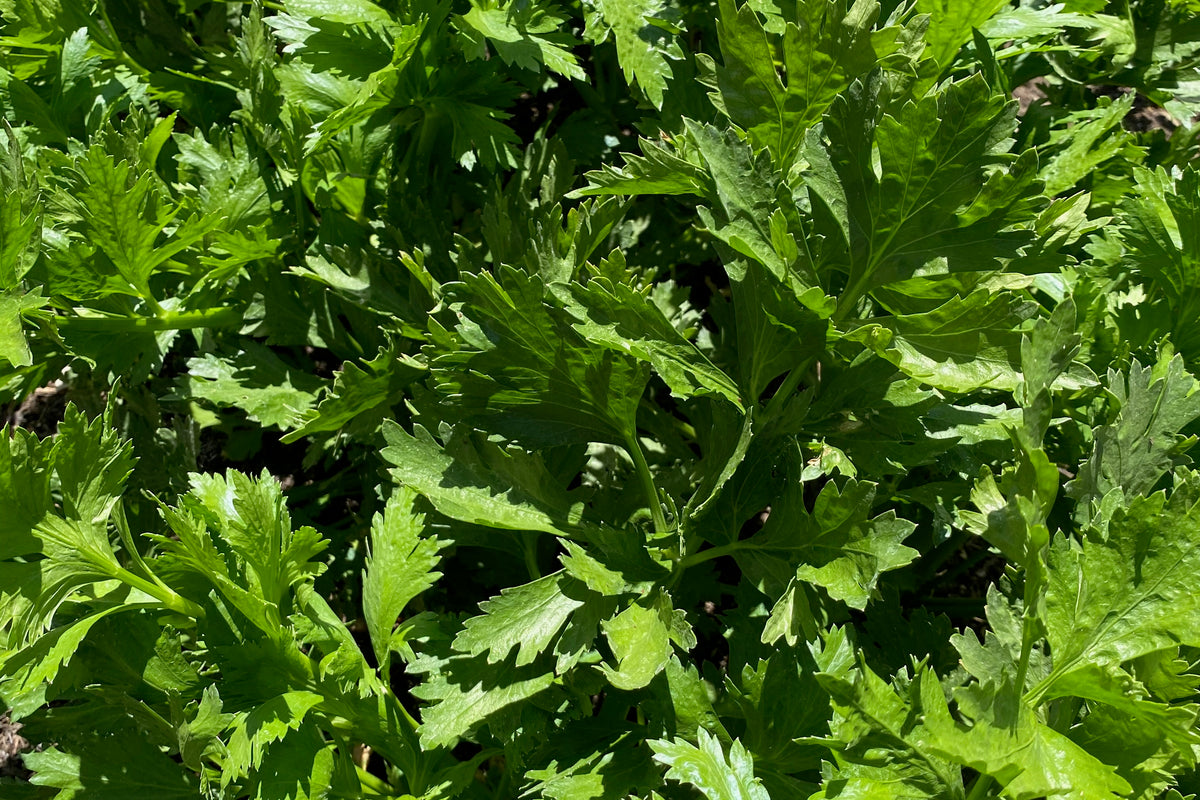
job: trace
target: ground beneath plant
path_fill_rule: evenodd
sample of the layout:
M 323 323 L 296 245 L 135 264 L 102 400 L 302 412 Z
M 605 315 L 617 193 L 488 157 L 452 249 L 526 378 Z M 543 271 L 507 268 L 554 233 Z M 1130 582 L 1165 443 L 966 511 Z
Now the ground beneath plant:
M 21 725 L 10 721 L 6 714 L 0 717 L 0 779 L 7 778 L 27 779 L 29 774 L 23 764 L 22 753 L 30 749 L 30 744 L 25 738 L 19 735 Z

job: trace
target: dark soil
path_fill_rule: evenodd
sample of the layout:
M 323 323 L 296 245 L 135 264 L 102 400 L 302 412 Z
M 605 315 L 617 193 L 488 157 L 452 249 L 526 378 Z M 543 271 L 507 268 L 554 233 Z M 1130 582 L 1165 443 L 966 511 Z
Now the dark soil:
M 63 419 L 67 405 L 68 386 L 61 380 L 56 380 L 45 386 L 37 389 L 27 397 L 15 408 L 8 406 L 0 406 L 3 415 L 0 419 L 0 426 L 20 427 L 36 433 L 41 439 L 52 435 L 57 431 L 58 423 Z
M 18 734 L 22 726 L 18 723 L 12 723 L 7 714 L 0 715 L 0 779 L 7 778 L 28 779 L 30 773 L 24 766 L 21 754 L 31 749 L 28 741 Z

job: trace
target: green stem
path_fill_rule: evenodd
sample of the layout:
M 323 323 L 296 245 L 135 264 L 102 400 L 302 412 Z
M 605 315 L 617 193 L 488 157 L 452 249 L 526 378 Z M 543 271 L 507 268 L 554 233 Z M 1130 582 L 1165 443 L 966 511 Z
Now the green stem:
M 200 311 L 166 312 L 154 317 L 88 316 L 58 317 L 57 324 L 60 328 L 85 332 L 140 333 L 201 328 L 235 327 L 242 323 L 242 314 L 232 307 Z
M 522 546 L 525 564 L 531 580 L 537 580 L 542 577 L 540 570 L 537 563 L 537 539 L 527 536 L 522 538 Z
M 731 554 L 741 548 L 744 542 L 736 541 L 723 545 L 709 548 L 688 556 L 681 561 L 679 565 L 681 570 L 685 570 L 698 564 L 723 556 Z
M 1066 734 L 1078 716 L 1084 702 L 1082 698 L 1074 697 L 1063 698 L 1056 704 L 1054 717 L 1050 726 L 1059 733 Z
M 636 470 L 647 498 L 656 533 L 660 535 L 667 533 L 669 529 L 667 525 L 653 477 L 643 451 L 638 440 L 636 430 L 625 432 L 626 448 L 634 462 Z
M 831 319 L 835 325 L 844 320 L 862 296 L 870 275 L 874 270 L 876 265 L 870 262 L 855 281 L 842 292 L 839 297 L 837 307 Z
M 789 372 L 779 389 L 769 401 L 766 411 L 766 419 L 770 420 L 775 418 L 782 410 L 784 403 L 794 394 L 800 383 L 818 357 L 814 355 L 807 358 Z
M 388 796 L 395 796 L 392 787 L 384 781 L 356 764 L 356 772 L 361 785 L 367 789 L 381 795 Z
M 980 774 L 973 785 L 970 792 L 967 797 L 967 800 L 982 800 L 988 796 L 994 780 L 990 775 Z
M 199 620 L 205 618 L 205 612 L 202 607 L 183 597 L 159 583 L 152 582 L 121 567 L 117 567 L 114 574 L 115 578 L 130 586 L 138 589 L 160 601 L 165 608 L 180 615 Z

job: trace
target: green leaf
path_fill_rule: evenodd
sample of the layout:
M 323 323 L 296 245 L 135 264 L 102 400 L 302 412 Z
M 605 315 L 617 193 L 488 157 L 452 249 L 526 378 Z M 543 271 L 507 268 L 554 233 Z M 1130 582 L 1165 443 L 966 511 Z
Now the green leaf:
M 67 410 L 54 442 L 52 455 L 63 493 L 63 511 L 67 517 L 86 523 L 104 523 L 123 492 L 125 483 L 135 465 L 132 444 L 111 428 L 106 418 L 100 417 L 88 422 L 82 411 L 72 405 Z
M 1176 782 L 1175 775 L 1183 765 L 1193 763 L 1194 756 L 1189 749 L 1182 751 L 1164 735 L 1160 726 L 1152 722 L 1130 716 L 1108 707 L 1097 705 L 1072 732 L 1073 739 L 1081 746 L 1107 764 L 1114 766 L 1118 774 L 1132 786 L 1131 796 L 1159 796 L 1173 800 L 1183 800 L 1183 796 L 1168 789 Z
M 5 360 L 14 367 L 30 366 L 34 361 L 22 329 L 22 316 L 46 306 L 49 301 L 41 296 L 40 289 L 28 294 L 20 294 L 17 290 L 7 289 L 0 289 L 0 360 Z
M 584 601 L 568 596 L 563 589 L 569 579 L 565 572 L 560 571 L 523 585 L 506 589 L 498 596 L 479 604 L 484 614 L 466 620 L 463 629 L 454 639 L 453 646 L 456 651 L 472 655 L 486 654 L 489 664 L 507 659 L 513 648 L 518 648 L 515 665 L 521 667 L 532 663 L 536 657 L 546 650 L 573 613 L 584 605 Z
M 317 404 L 318 379 L 288 365 L 266 346 L 250 341 L 244 341 L 242 350 L 232 358 L 223 358 L 212 354 L 189 360 L 187 377 L 183 379 L 181 388 L 186 396 L 202 399 L 221 407 L 234 407 L 245 411 L 249 418 L 262 424 L 286 429 L 301 425 Z
M 701 728 L 697 731 L 698 747 L 679 737 L 673 740 L 652 740 L 648 742 L 654 753 L 655 760 L 667 766 L 666 778 L 693 785 L 709 800 L 770 800 L 770 796 L 755 775 L 752 756 L 739 741 L 733 740 L 727 760 L 718 740 Z
M 771 36 L 765 31 L 751 2 L 736 9 L 734 0 L 721 0 L 717 27 L 723 63 L 715 69 L 719 91 L 711 97 L 730 119 L 748 133 L 755 145 L 767 147 L 784 171 L 792 164 L 808 128 L 819 120 L 830 103 L 856 79 L 871 70 L 895 47 L 896 27 L 871 32 L 881 10 L 873 0 L 857 0 L 848 9 L 846 0 L 831 4 L 801 0 L 795 3 L 795 16 L 783 21 L 782 37 Z M 783 54 L 782 71 L 775 66 L 779 48 Z M 781 71 L 787 76 L 786 85 L 781 76 Z
M 218 216 L 191 216 L 176 223 L 176 218 L 185 208 L 166 197 L 151 174 L 139 171 L 127 161 L 116 162 L 102 145 L 94 145 L 75 161 L 75 179 L 71 194 L 75 210 L 83 220 L 85 236 L 109 258 L 117 272 L 139 297 L 153 299 L 149 283 L 150 276 L 176 255 L 200 240 L 221 222 Z
M 1007 5 L 1003 0 L 990 0 L 981 4 L 970 0 L 917 0 L 915 7 L 916 14 L 929 14 L 929 25 L 925 36 L 926 44 L 925 55 L 936 63 L 942 75 L 949 71 L 960 48 L 972 40 L 972 30 L 980 28 Z
M 815 673 L 836 670 L 836 660 L 851 657 L 843 638 L 831 637 L 828 641 L 801 644 L 799 648 L 781 647 L 766 658 L 744 665 L 738 675 L 726 675 L 725 684 L 728 698 L 733 701 L 746 721 L 746 728 L 740 737 L 763 769 L 780 769 L 796 773 L 798 767 L 816 769 L 826 751 L 811 741 L 796 741 L 827 734 L 831 710 L 828 696 L 817 681 Z
M 388 445 L 382 452 L 383 458 L 394 467 L 390 471 L 396 481 L 412 488 L 430 500 L 440 513 L 457 520 L 506 530 L 540 532 L 570 537 L 578 535 L 583 506 L 555 482 L 539 458 L 514 449 L 504 450 L 488 443 L 473 443 L 469 434 L 458 432 L 448 439 L 444 448 L 439 446 L 428 432 L 416 425 L 412 436 L 393 421 L 383 425 L 383 435 Z
M 230 469 L 225 476 L 191 474 L 191 491 L 182 498 L 179 508 L 160 507 L 175 536 L 149 535 L 163 551 L 160 562 L 171 571 L 191 572 L 203 577 L 265 634 L 277 637 L 282 623 L 281 609 L 292 593 L 326 568 L 312 560 L 324 550 L 329 542 L 309 526 L 293 530 L 278 482 L 265 471 L 257 480 Z
M 0 292 L 6 293 L 17 288 L 36 261 L 42 233 L 41 204 L 30 179 L 26 174 L 20 146 L 6 120 L 4 126 L 8 145 L 0 156 Z M 4 320 L 4 314 L 0 313 L 0 320 Z
M 1138 305 L 1163 330 L 1169 331 L 1173 344 L 1190 359 L 1194 359 L 1197 343 L 1196 321 L 1199 314 L 1197 285 L 1200 275 L 1200 245 L 1196 231 L 1200 224 L 1200 172 L 1189 165 L 1178 179 L 1172 181 L 1161 167 L 1154 173 L 1138 169 L 1136 193 L 1124 199 L 1118 219 L 1121 233 L 1121 262 L 1131 264 L 1149 296 Z
M 930 312 L 864 320 L 846 334 L 847 339 L 858 341 L 895 365 L 903 372 L 933 387 L 952 392 L 964 393 L 986 388 L 1014 390 L 1020 381 L 1019 357 L 1020 335 L 1015 327 L 1031 309 L 1007 294 L 978 291 L 963 298 L 955 297 Z
M 1193 703 L 1174 705 L 1152 701 L 1145 687 L 1126 671 L 1115 665 L 1104 666 L 1090 664 L 1057 678 L 1045 699 L 1060 697 L 1076 697 L 1107 706 L 1121 713 L 1125 718 L 1138 721 L 1153 727 L 1165 742 L 1171 742 L 1181 753 L 1190 753 L 1193 747 L 1200 743 L 1200 732 L 1195 728 L 1200 707 Z
M 258 769 L 255 796 L 256 800 L 321 800 L 330 796 L 335 770 L 335 755 L 333 746 L 325 741 L 319 731 L 312 727 L 306 727 L 303 731 L 289 736 L 268 748 Z
M 612 685 L 622 690 L 635 690 L 645 686 L 666 667 L 672 652 L 668 628 L 659 611 L 635 603 L 610 620 L 600 623 L 617 662 L 617 670 L 602 664 L 602 670 Z
M 412 691 L 415 697 L 433 703 L 421 712 L 422 721 L 419 731 L 422 747 L 429 749 L 449 746 L 504 709 L 528 699 L 549 688 L 556 681 L 552 674 L 534 667 L 516 668 L 509 662 L 493 664 L 480 657 L 459 656 L 445 659 L 422 655 L 409 665 L 408 670 L 412 674 L 429 676 Z
M 435 569 L 440 560 L 440 551 L 444 545 L 436 536 L 425 537 L 425 516 L 413 510 L 416 494 L 411 488 L 400 487 L 393 494 L 383 512 L 374 516 L 371 529 L 371 547 L 362 576 L 363 612 L 381 674 L 386 675 L 391 652 L 394 626 L 408 603 L 435 583 L 442 576 Z
M 233 724 L 228 746 L 228 758 L 223 766 L 222 781 L 228 783 L 237 777 L 258 769 L 263 763 L 272 743 L 282 740 L 301 728 L 307 715 L 324 699 L 321 695 L 311 691 L 298 690 L 290 691 L 271 699 L 249 712 L 241 715 Z
M 1095 431 L 1093 452 L 1081 466 L 1075 479 L 1066 485 L 1066 494 L 1078 500 L 1077 517 L 1088 521 L 1100 512 L 1100 502 L 1110 495 L 1130 500 L 1151 491 L 1163 475 L 1179 461 L 1179 452 L 1192 442 L 1178 432 L 1200 416 L 1200 384 L 1185 370 L 1181 356 L 1164 352 L 1154 367 L 1144 367 L 1135 359 L 1125 376 L 1111 369 L 1106 383 L 1120 410 L 1112 423 L 1101 426 Z
M 1055 386 L 1070 382 L 1072 377 L 1069 372 L 1080 349 L 1081 336 L 1076 329 L 1076 308 L 1073 299 L 1068 297 L 1056 307 L 1048 319 L 1038 320 L 1031 335 L 1023 336 L 1021 350 L 1021 367 L 1024 380 L 1013 396 L 1023 408 L 1024 438 L 1030 447 L 1039 447 L 1052 420 L 1052 391 Z
M 626 82 L 632 86 L 635 82 L 656 109 L 662 107 L 668 78 L 672 75 L 670 61 L 683 60 L 683 53 L 675 36 L 682 31 L 675 11 L 661 0 L 587 0 L 584 7 L 587 11 L 585 37 L 597 43 L 603 43 L 611 33 L 615 40 L 618 57 Z
M 18 429 L 10 432 L 6 428 L 0 434 L 0 506 L 7 510 L 0 518 L 0 559 L 31 554 L 38 551 L 38 541 L 31 533 L 51 509 L 50 482 L 52 441 L 38 439 L 34 434 Z
M 1200 473 L 1179 473 L 1169 498 L 1162 493 L 1131 499 L 1127 508 L 1115 512 L 1109 524 L 1106 539 L 1094 534 L 1078 544 L 1060 535 L 1052 544 L 1049 559 L 1049 579 L 1044 620 L 1053 658 L 1053 670 L 1034 690 L 1035 696 L 1051 689 L 1057 681 L 1077 670 L 1117 665 L 1143 655 L 1185 643 L 1200 643 L 1200 599 L 1192 590 L 1196 570 L 1200 568 L 1200 549 L 1197 545 L 1197 522 L 1200 518 Z
M 922 673 L 909 682 L 903 674 L 891 687 L 867 667 L 860 652 L 856 669 L 839 663 L 840 670 L 817 672 L 817 680 L 830 695 L 836 712 L 831 721 L 831 737 L 823 742 L 831 748 L 838 763 L 837 776 L 826 776 L 824 797 L 853 796 L 895 798 L 965 798 L 960 767 L 935 752 L 926 740 L 921 729 L 913 725 L 921 709 Z
M 502 267 L 495 278 L 489 273 L 463 276 L 463 283 L 445 287 L 452 300 L 462 304 L 465 318 L 458 328 L 454 351 L 441 347 L 431 352 L 431 367 L 439 391 L 477 425 L 534 446 L 599 441 L 625 444 L 633 434 L 636 408 L 648 378 L 648 368 L 605 347 L 593 345 L 572 329 L 570 317 L 546 303 L 542 280 Z
M 585 719 L 571 722 L 554 740 L 552 750 L 554 758 L 544 769 L 530 769 L 525 773 L 532 783 L 530 790 L 549 800 L 587 800 L 625 798 L 647 787 L 661 785 L 661 770 L 652 761 L 643 739 L 608 721 L 596 719 Z
M 1123 97 L 1110 101 L 1106 98 L 1100 101 L 1099 108 L 1080 111 L 1067 115 L 1061 126 L 1052 133 L 1050 146 L 1059 150 L 1041 171 L 1039 177 L 1044 181 L 1047 194 L 1057 195 L 1070 189 L 1096 171 L 1106 162 L 1114 158 L 1130 145 L 1132 138 L 1120 125 L 1132 108 L 1134 97 Z
M 369 0 L 288 0 L 286 7 L 289 12 L 301 18 L 346 24 L 373 23 L 390 23 L 393 19 L 384 9 Z
M 593 278 L 584 285 L 572 283 L 563 288 L 565 307 L 578 321 L 572 327 L 589 342 L 602 345 L 615 352 L 626 354 L 651 365 L 676 396 L 682 399 L 697 396 L 723 397 L 741 411 L 743 409 L 736 384 L 721 370 L 715 366 L 690 342 L 686 340 L 647 296 L 624 284 L 615 284 L 603 278 Z
M 568 33 L 561 32 L 564 18 L 535 3 L 506 5 L 495 0 L 473 0 L 471 10 L 463 15 L 456 16 L 454 21 L 464 37 L 464 50 L 469 58 L 487 58 L 487 43 L 491 44 L 498 56 L 507 64 L 514 64 L 525 69 L 537 71 L 543 66 L 551 71 L 573 79 L 586 80 L 586 75 L 569 49 L 574 42 Z
M 951 636 L 950 641 L 959 653 L 962 667 L 981 682 L 995 684 L 1016 679 L 1023 646 L 1023 616 L 1020 604 L 1009 601 L 994 584 L 988 587 L 985 610 L 988 626 L 981 642 L 975 631 L 968 628 L 962 633 Z M 1031 648 L 1025 690 L 1044 677 L 1050 670 L 1050 660 L 1041 647 Z
M 956 691 L 954 695 L 960 714 L 968 723 L 956 722 L 951 716 L 941 687 L 933 673 L 927 670 L 922 679 L 922 700 L 925 716 L 920 735 L 932 752 L 995 778 L 1000 782 L 1005 796 L 1018 800 L 1033 800 L 1047 796 L 1068 798 L 1072 800 L 1104 800 L 1126 796 L 1131 787 L 1109 766 L 1102 763 L 1069 739 L 1043 723 L 1010 684 L 986 686 L 975 684 Z
M 223 756 L 225 752 L 224 744 L 219 738 L 234 718 L 233 714 L 223 712 L 223 705 L 217 688 L 213 685 L 206 687 L 192 717 L 182 722 L 177 728 L 180 756 L 184 764 L 196 771 L 202 770 L 202 760 L 211 750 Z
M 623 152 L 624 166 L 604 165 L 600 170 L 584 173 L 589 182 L 587 186 L 572 193 L 567 197 L 594 195 L 633 195 L 652 194 L 675 195 L 705 195 L 707 181 L 700 157 L 688 138 L 680 136 L 661 141 L 639 139 L 640 156 Z
M 909 278 L 930 262 L 945 259 L 939 273 L 996 269 L 1004 258 L 1017 255 L 1017 248 L 1031 238 L 1028 232 L 1007 230 L 1011 224 L 1027 220 L 1036 162 L 1031 153 L 1016 159 L 1007 153 L 1014 128 L 1014 103 L 991 91 L 979 75 L 943 86 L 922 98 L 908 102 L 872 126 L 878 83 L 856 84 L 833 104 L 823 126 L 835 181 L 819 172 L 809 188 L 833 214 L 846 217 L 843 229 L 849 236 L 846 259 L 847 287 L 839 299 L 838 315 L 845 318 L 864 294 L 878 287 Z
M 281 440 L 287 444 L 318 433 L 344 430 L 373 436 L 382 422 L 402 395 L 404 389 L 427 374 L 427 369 L 412 358 L 397 357 L 390 350 L 382 350 L 376 358 L 363 361 L 363 368 L 348 360 L 335 375 L 332 386 L 315 407 L 309 406 L 298 421 L 298 427 L 286 434 Z
M 127 610 L 128 606 L 116 605 L 93 613 L 76 621 L 56 627 L 50 632 L 40 636 L 31 646 L 18 650 L 11 650 L 0 653 L 0 674 L 4 679 L 5 702 L 17 708 L 44 685 L 55 681 L 61 670 L 65 668 L 79 649 L 82 641 L 96 624 L 109 615 Z
M 880 574 L 909 564 L 918 552 L 900 543 L 915 530 L 915 524 L 897 517 L 893 510 L 874 517 L 870 516 L 874 504 L 876 484 L 849 479 L 841 490 L 832 480 L 826 484 L 818 496 L 811 512 L 805 510 L 804 483 L 795 482 L 788 485 L 759 534 L 737 543 L 734 553 L 748 575 L 758 574 L 768 566 L 758 560 L 764 557 L 785 562 L 800 580 L 822 586 L 831 597 L 862 610 L 873 595 Z
M 168 800 L 194 800 L 201 792 L 198 779 L 152 743 L 134 737 L 93 735 L 84 739 L 78 753 L 65 752 L 55 747 L 36 753 L 26 753 L 23 758 L 27 767 L 35 772 L 30 780 L 33 784 L 63 790 L 56 797 L 94 798 L 98 800 L 126 800 L 133 797 L 153 797 Z

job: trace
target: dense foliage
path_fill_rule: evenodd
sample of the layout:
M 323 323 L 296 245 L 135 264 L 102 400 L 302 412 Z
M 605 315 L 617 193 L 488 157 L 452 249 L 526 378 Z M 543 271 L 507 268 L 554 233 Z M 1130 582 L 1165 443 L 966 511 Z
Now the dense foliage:
M 19 422 L 0 435 L 0 703 L 42 749 L 24 755 L 32 781 L 0 780 L 4 798 L 469 798 L 787 800 L 794 798 L 1176 798 L 1200 788 L 1200 477 L 1188 457 L 1200 420 L 1200 173 L 1194 164 L 1200 105 L 1200 6 L 1193 0 L 988 0 L 570 0 L 283 0 L 250 4 L 186 0 L 0 0 L 0 401 Z

